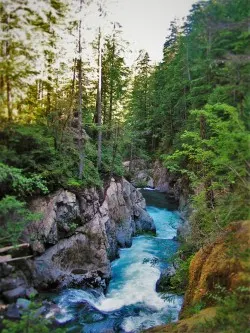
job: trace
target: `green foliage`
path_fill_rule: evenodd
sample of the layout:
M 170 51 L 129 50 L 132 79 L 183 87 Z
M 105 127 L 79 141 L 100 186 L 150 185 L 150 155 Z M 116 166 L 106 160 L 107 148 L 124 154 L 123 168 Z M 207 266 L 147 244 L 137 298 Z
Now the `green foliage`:
M 206 307 L 205 303 L 201 301 L 198 302 L 194 305 L 193 306 L 189 306 L 189 308 L 187 310 L 187 314 L 191 316 L 197 314 L 203 309 Z
M 195 332 L 207 332 L 205 333 L 220 332 L 226 333 L 233 332 L 237 333 L 246 332 L 250 332 L 249 325 L 250 298 L 250 291 L 248 287 L 239 287 L 233 291 L 228 291 L 222 287 L 218 286 L 212 295 L 211 293 L 209 296 L 216 304 L 218 306 L 215 318 L 212 320 L 207 321 L 203 324 L 201 324 L 196 328 Z
M 28 178 L 23 175 L 23 171 L 19 169 L 11 167 L 0 162 L 0 184 L 5 191 L 12 192 L 19 196 L 30 195 L 34 193 L 42 193 L 44 194 L 49 192 L 46 186 L 44 181 L 40 175 L 33 175 Z
M 164 155 L 165 164 L 168 169 L 173 172 L 188 176 L 191 186 L 197 192 L 192 198 L 193 213 L 190 219 L 191 224 L 192 240 L 199 249 L 203 242 L 208 240 L 219 232 L 230 222 L 234 220 L 248 218 L 248 212 L 246 205 L 248 199 L 249 185 L 246 180 L 248 174 L 245 162 L 250 158 L 249 153 L 249 135 L 243 125 L 235 108 L 226 104 L 217 104 L 213 105 L 206 105 L 203 110 L 196 110 L 190 111 L 190 129 L 185 131 L 181 134 L 179 143 L 180 148 L 170 155 Z
M 193 257 L 193 255 L 190 256 L 184 260 L 180 258 L 180 257 L 175 260 L 175 264 L 177 265 L 176 273 L 170 278 L 169 291 L 179 294 L 183 294 L 186 289 L 188 285 L 189 277 L 189 269 L 190 263 Z
M 138 188 L 143 188 L 147 187 L 147 181 L 143 180 L 139 180 L 133 185 Z
M 0 72 L 1 78 L 0 95 L 1 95 L 0 104 L 1 109 L 0 116 L 2 121 L 8 118 L 9 123 L 16 118 L 15 109 L 19 111 L 24 107 L 30 108 L 31 105 L 38 104 L 31 98 L 27 98 L 24 103 L 24 96 L 28 91 L 39 72 L 36 68 L 37 62 L 42 64 L 49 52 L 53 54 L 58 33 L 59 23 L 65 14 L 67 7 L 64 3 L 59 0 L 53 0 L 48 3 L 45 1 L 40 1 L 39 6 L 28 0 L 24 2 L 16 2 L 10 3 L 9 1 L 1 2 L 0 6 L 1 14 L 1 25 L 0 29 L 1 39 L 1 55 Z M 29 120 L 34 119 L 34 113 L 27 115 Z M 41 38 L 45 41 L 37 46 L 37 42 Z
M 40 126 L 34 126 L 20 125 L 4 128 L 1 133 L 0 142 L 3 149 L 0 154 L 0 158 L 5 164 L 0 163 L 1 173 L 0 181 L 3 185 L 3 194 L 10 193 L 21 196 L 34 194 L 40 192 L 44 194 L 61 186 L 67 187 L 68 186 L 78 187 L 91 186 L 101 186 L 101 182 L 100 177 L 94 164 L 96 159 L 96 150 L 94 145 L 88 141 L 86 144 L 86 155 L 83 181 L 79 181 L 77 177 L 78 163 L 78 152 L 68 132 L 64 133 L 64 143 L 60 149 L 56 149 L 54 140 L 52 134 L 46 127 Z M 45 183 L 48 189 L 45 188 Z
M 161 157 L 169 171 L 185 180 L 192 194 L 191 241 L 196 249 L 212 239 L 231 221 L 249 218 L 248 202 L 250 190 L 248 181 L 249 173 L 249 86 L 250 82 L 249 77 L 250 66 L 247 57 L 249 53 L 249 34 L 247 26 L 248 14 L 246 10 L 246 0 L 216 1 L 200 1 L 194 5 L 183 27 L 179 26 L 177 21 L 171 22 L 170 31 L 165 41 L 162 62 L 154 68 L 150 68 L 146 55 L 138 60 L 136 73 L 131 96 L 130 111 L 127 122 L 131 140 L 136 152 L 142 148 L 155 157 Z M 126 156 L 132 156 L 130 148 Z
M 39 307 L 41 307 L 41 304 L 37 304 L 33 302 L 32 302 L 28 309 L 24 311 L 22 315 L 20 320 L 16 321 L 10 320 L 3 320 L 3 323 L 4 327 L 2 331 L 2 333 L 36 333 L 48 333 L 52 331 L 56 333 L 62 333 L 66 332 L 66 330 L 61 328 L 52 328 L 52 324 L 50 320 L 46 319 L 41 315 L 39 313 Z
M 113 142 L 113 145 L 110 145 L 110 143 L 106 142 L 103 147 L 102 160 L 102 169 L 104 173 L 109 174 L 113 173 L 114 174 L 118 176 L 122 176 L 124 174 L 124 170 L 122 164 L 122 157 L 120 151 L 120 143 L 118 142 Z
M 27 223 L 34 221 L 40 218 L 40 214 L 35 214 L 28 210 L 25 203 L 20 201 L 15 197 L 11 196 L 5 196 L 0 202 L 0 223 L 1 227 L 0 230 L 0 245 L 3 246 L 7 244 L 13 245 L 17 244 Z
M 70 144 L 64 147 L 67 149 L 67 155 L 65 150 L 60 153 L 55 149 L 52 135 L 45 126 L 19 125 L 12 126 L 8 126 L 2 129 L 0 139 L 1 148 L 0 160 L 4 163 L 22 170 L 25 175 L 31 175 L 36 174 L 38 178 L 41 177 L 46 180 L 46 184 L 50 190 L 58 186 L 59 180 L 63 181 L 70 172 L 76 158 L 75 153 Z
M 133 89 L 131 93 L 129 106 L 130 112 L 127 119 L 127 131 L 129 131 L 131 137 L 130 144 L 131 145 L 130 154 L 134 155 L 139 158 L 140 152 L 146 151 L 150 151 L 152 147 L 151 148 L 152 131 L 150 115 L 152 102 L 151 103 L 152 91 L 152 85 L 151 78 L 152 66 L 150 65 L 150 61 L 148 53 L 141 51 L 136 64 L 136 74 L 134 78 L 133 85 Z

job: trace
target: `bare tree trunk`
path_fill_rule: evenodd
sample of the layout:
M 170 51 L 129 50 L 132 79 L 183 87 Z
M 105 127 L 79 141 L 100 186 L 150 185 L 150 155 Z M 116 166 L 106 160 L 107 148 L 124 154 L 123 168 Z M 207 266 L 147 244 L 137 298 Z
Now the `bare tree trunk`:
M 46 115 L 48 116 L 50 115 L 51 107 L 51 85 L 49 82 L 47 85 L 47 102 L 46 111 Z
M 67 126 L 67 124 L 71 122 L 72 120 L 73 108 L 74 106 L 75 90 L 76 72 L 77 60 L 75 57 L 73 60 L 73 74 L 71 87 L 69 99 L 70 99 L 69 110 L 66 118 L 64 122 L 63 123 L 62 128 L 60 141 L 60 145 L 62 144 L 65 130 Z
M 112 178 L 114 173 L 114 169 L 115 161 L 118 145 L 117 138 L 118 140 L 119 124 L 117 128 L 115 125 L 114 134 L 113 146 L 112 153 L 112 160 L 111 165 L 110 178 Z
M 7 105 L 8 115 L 8 119 L 11 123 L 12 119 L 12 115 L 13 116 L 12 112 L 11 99 L 11 87 L 9 77 L 7 74 L 6 79 L 6 84 L 7 100 Z
M 188 119 L 187 118 L 187 103 L 186 92 L 186 88 L 184 85 L 184 120 Z
M 99 170 L 101 166 L 102 154 L 102 128 L 101 130 L 102 122 L 102 55 L 101 36 L 101 29 L 99 28 L 98 52 L 98 80 L 97 99 L 97 118 L 98 124 L 97 122 L 98 130 L 98 144 L 97 163 L 97 167 Z
M 78 112 L 78 140 L 79 160 L 79 179 L 82 180 L 84 167 L 84 162 L 83 141 L 83 128 L 82 119 L 83 121 L 82 114 L 82 97 L 83 93 L 82 80 L 82 59 L 81 55 L 82 51 L 81 40 L 81 26 L 82 22 L 80 19 L 79 24 L 79 30 L 78 51 L 79 56 L 78 61 L 78 86 L 79 90 L 78 99 L 78 107 L 79 105 Z M 82 0 L 80 0 L 80 8 L 82 8 Z
M 115 40 L 113 36 L 112 52 L 111 57 L 110 78 L 110 90 L 109 107 L 109 131 L 111 131 L 112 124 L 113 112 L 113 101 L 114 87 L 113 70 L 114 66 L 115 48 Z M 114 30 L 115 28 L 115 23 L 114 25 Z
M 102 92 L 103 108 L 103 124 L 107 124 L 107 102 L 106 93 L 102 87 Z
M 10 77 L 8 73 L 9 71 L 7 68 L 6 73 L 6 74 L 1 76 L 1 87 L 2 89 L 6 88 L 6 99 L 7 107 L 8 121 L 11 122 L 13 117 L 13 113 L 11 101 L 11 86 Z M 7 63 L 7 67 L 9 66 L 10 48 L 10 42 L 7 40 L 2 42 L 2 46 L 1 50 L 3 57 L 5 57 Z M 8 30 L 8 18 L 9 18 L 7 13 L 6 15 L 2 15 L 1 20 L 2 23 L 6 25 L 6 30 Z
M 0 75 L 0 93 L 2 97 L 4 94 L 4 75 L 2 72 Z M 4 41 L 2 41 L 1 44 L 1 56 L 3 59 L 5 55 L 4 52 Z
M 11 87 L 10 78 L 8 74 L 6 76 L 6 90 L 7 104 L 8 118 L 9 122 L 11 122 L 13 117 L 12 107 L 11 102 Z M 10 55 L 10 46 L 8 41 L 6 41 L 6 48 L 5 53 L 7 60 Z M 5 21 L 8 22 L 8 19 Z

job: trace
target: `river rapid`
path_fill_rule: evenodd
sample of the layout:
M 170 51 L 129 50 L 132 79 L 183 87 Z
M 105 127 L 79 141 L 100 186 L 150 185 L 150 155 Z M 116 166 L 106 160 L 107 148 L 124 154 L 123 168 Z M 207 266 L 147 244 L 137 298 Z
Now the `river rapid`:
M 171 204 L 166 199 L 165 195 L 156 191 L 150 190 L 141 190 L 147 202 L 147 210 L 154 220 L 157 232 L 156 236 L 146 235 L 134 237 L 132 247 L 120 250 L 119 254 L 120 258 L 112 262 L 112 277 L 106 295 L 99 294 L 95 291 L 86 291 L 79 289 L 66 289 L 54 298 L 61 310 L 56 320 L 68 328 L 68 332 L 101 333 L 110 332 L 123 333 L 135 333 L 140 332 L 144 329 L 162 324 L 171 321 L 177 320 L 182 303 L 182 297 L 174 295 L 168 298 L 164 297 L 156 292 L 156 283 L 160 276 L 160 272 L 169 265 L 169 260 L 178 249 L 178 242 L 173 239 L 176 235 L 177 227 L 180 222 L 180 216 Z

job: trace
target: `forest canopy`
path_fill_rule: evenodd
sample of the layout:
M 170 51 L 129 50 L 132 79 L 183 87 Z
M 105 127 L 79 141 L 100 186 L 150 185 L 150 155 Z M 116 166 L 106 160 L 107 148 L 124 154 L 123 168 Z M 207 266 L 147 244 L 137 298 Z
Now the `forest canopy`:
M 190 191 L 193 213 L 191 217 L 192 240 L 197 248 L 231 221 L 248 218 L 249 184 L 249 135 L 250 95 L 249 91 L 250 69 L 249 59 L 250 45 L 248 0 L 197 1 L 184 22 L 173 20 L 163 48 L 163 59 L 159 64 L 153 65 L 147 52 L 142 50 L 132 68 L 127 65 L 125 58 L 130 46 L 122 39 L 122 27 L 117 23 L 112 22 L 110 33 L 104 34 L 101 23 L 94 40 L 88 46 L 85 37 L 84 18 L 87 14 L 88 6 L 95 4 L 100 17 L 105 17 L 106 5 L 99 2 L 65 1 L 57 0 L 33 2 L 33 1 L 2 1 L 1 5 L 0 124 L 0 204 L 10 208 L 1 211 L 1 219 L 7 224 L 11 213 L 22 216 L 25 205 L 31 196 L 49 193 L 61 187 L 72 188 L 91 186 L 101 186 L 108 178 L 124 175 L 122 161 L 140 157 L 148 161 L 161 160 L 167 169 L 181 178 Z M 66 55 L 65 46 L 60 42 L 69 35 L 74 49 L 71 55 Z M 87 57 L 85 50 L 91 48 L 91 57 Z M 14 217 L 13 224 L 19 219 Z M 10 241 L 3 239 L 4 244 Z

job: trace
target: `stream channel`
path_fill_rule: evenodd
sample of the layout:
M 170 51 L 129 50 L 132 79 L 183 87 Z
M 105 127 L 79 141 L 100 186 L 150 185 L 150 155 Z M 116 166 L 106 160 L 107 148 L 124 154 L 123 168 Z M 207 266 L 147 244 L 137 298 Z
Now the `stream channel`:
M 54 298 L 54 300 L 62 310 L 60 315 L 57 319 L 60 323 L 66 325 L 68 332 L 101 333 L 108 332 L 123 333 L 128 332 L 132 333 L 140 332 L 144 329 L 177 320 L 182 303 L 182 297 L 174 295 L 170 295 L 171 297 L 163 299 L 162 295 L 156 292 L 156 283 L 160 276 L 160 271 L 169 266 L 169 260 L 178 249 L 178 242 L 172 238 L 176 235 L 177 227 L 180 222 L 180 216 L 171 203 L 168 202 L 165 195 L 156 191 L 144 189 L 142 193 L 146 200 L 147 206 L 147 210 L 154 220 L 157 232 L 156 236 L 144 235 L 134 237 L 132 247 L 119 250 L 120 258 L 112 262 L 112 277 L 106 295 L 101 295 L 94 291 L 86 291 L 79 289 L 66 289 Z

